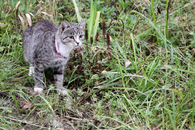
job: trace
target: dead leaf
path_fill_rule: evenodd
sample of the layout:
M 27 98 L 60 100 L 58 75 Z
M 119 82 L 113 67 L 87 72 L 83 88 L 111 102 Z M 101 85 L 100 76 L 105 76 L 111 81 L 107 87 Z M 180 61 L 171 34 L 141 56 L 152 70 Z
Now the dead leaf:
M 16 5 L 16 10 L 17 10 L 21 2 L 22 1 L 18 1 L 18 3 Z
M 45 12 L 41 12 L 41 13 L 46 15 L 52 18 L 53 18 L 52 15 L 49 14 Z
M 107 71 L 105 70 L 103 70 L 102 73 L 107 73 Z
M 27 109 L 31 107 L 31 103 L 27 102 L 26 103 L 23 107 L 23 109 Z
M 32 13 L 28 13 L 32 16 L 34 17 L 32 18 L 35 18 L 33 14 Z
M 109 36 L 110 42 L 112 42 L 112 38 L 113 37 Z
M 29 26 L 32 26 L 32 22 L 31 17 L 29 14 L 26 14 L 27 19 Z
M 131 61 L 130 60 L 126 60 L 125 65 L 125 67 L 128 67 L 131 63 Z
M 5 16 L 5 20 L 7 21 L 7 18 L 8 14 L 9 14 L 15 11 L 15 8 L 11 9 Z
M 23 30 L 25 30 L 25 22 L 22 16 L 18 15 L 22 24 Z

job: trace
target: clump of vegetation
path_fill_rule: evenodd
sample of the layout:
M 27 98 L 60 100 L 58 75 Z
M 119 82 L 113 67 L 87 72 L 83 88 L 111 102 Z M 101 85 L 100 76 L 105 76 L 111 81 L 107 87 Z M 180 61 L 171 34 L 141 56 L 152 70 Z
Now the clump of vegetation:
M 76 129 L 150 129 L 154 130 L 163 129 L 194 129 L 195 125 L 195 119 L 194 90 L 195 86 L 194 57 L 195 50 L 194 19 L 194 1 L 173 1 L 169 0 L 163 1 L 138 1 L 128 0 L 84 1 L 78 0 L 68 1 L 57 1 L 53 0 L 47 1 L 25 0 L 15 1 L 3 1 L 0 1 L 0 62 L 0 129 Z M 45 81 L 46 89 L 42 94 L 38 95 L 34 94 L 33 89 L 33 78 L 28 76 L 28 65 L 24 62 L 22 44 L 22 34 L 24 29 L 36 22 L 42 19 L 48 19 L 56 23 L 60 23 L 64 20 L 72 22 L 80 21 L 83 17 L 88 19 L 84 46 L 72 53 L 70 61 L 65 72 L 64 86 L 69 89 L 73 101 L 71 110 L 66 107 L 67 99 L 58 95 L 53 85 L 52 70 L 46 71 L 47 80 Z

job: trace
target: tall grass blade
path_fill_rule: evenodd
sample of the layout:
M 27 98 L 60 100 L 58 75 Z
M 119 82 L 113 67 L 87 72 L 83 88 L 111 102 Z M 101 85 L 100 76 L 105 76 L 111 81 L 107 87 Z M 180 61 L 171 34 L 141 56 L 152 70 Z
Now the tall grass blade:
M 115 48 L 116 57 L 118 61 L 118 68 L 121 75 L 123 87 L 125 87 L 125 85 L 123 73 L 122 68 L 119 57 L 118 57 L 116 49 Z
M 96 8 L 97 4 L 97 0 L 95 0 L 95 3 L 93 3 L 93 0 L 91 0 L 90 13 L 90 18 L 88 22 L 88 40 L 90 40 L 90 38 L 92 35 L 92 31 L 94 24 L 95 20 L 94 22 L 95 19 L 96 11 L 97 6 Z
M 137 48 L 134 40 L 133 34 L 131 32 L 130 37 L 132 40 L 133 47 L 134 59 L 135 64 L 136 74 L 138 71 L 137 66 L 137 62 L 136 49 Z
M 93 23 L 94 15 L 94 9 L 93 0 L 91 0 L 90 13 L 90 18 L 88 24 L 88 40 L 90 40 L 90 38 L 92 30 Z
M 191 79 L 193 79 L 193 83 L 190 88 L 191 94 L 193 98 L 192 98 L 192 121 L 193 123 L 195 118 L 195 103 L 194 99 L 193 99 L 195 96 L 194 97 L 195 93 L 194 95 L 195 81 L 195 74 L 193 74 L 193 78 Z M 194 123 L 193 124 L 193 128 L 194 127 Z
M 154 7 L 154 0 L 151 0 L 151 7 L 153 18 L 155 28 L 156 26 L 157 28 L 156 23 L 156 18 L 154 10 L 155 10 Z M 156 32 L 157 43 L 159 44 L 158 39 L 158 33 Z
M 166 37 L 170 36 L 168 34 L 168 24 L 169 16 L 169 12 L 170 4 L 171 0 L 166 0 L 166 29 L 165 27 Z
M 99 26 L 100 12 L 101 11 L 97 11 L 97 13 L 95 23 L 93 30 L 93 37 L 94 41 L 93 39 L 94 42 L 96 37 L 98 26 Z
M 75 0 L 72 0 L 75 8 L 75 10 L 77 17 L 78 22 L 79 22 L 83 19 L 82 18 L 80 15 L 79 10 L 77 4 Z

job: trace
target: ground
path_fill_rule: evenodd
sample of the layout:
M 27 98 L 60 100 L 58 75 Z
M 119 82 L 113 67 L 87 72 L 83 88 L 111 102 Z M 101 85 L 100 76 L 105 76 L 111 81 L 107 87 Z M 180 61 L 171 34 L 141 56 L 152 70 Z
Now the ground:
M 137 1 L 129 0 L 83 1 L 79 0 L 65 1 L 58 0 L 38 1 L 34 0 L 28 1 L 25 0 L 17 1 L 4 0 L 0 2 L 1 13 L 0 11 L 0 102 L 0 129 L 6 130 L 19 129 L 31 130 L 34 129 L 82 130 L 110 129 L 123 130 L 136 129 L 150 130 L 169 129 L 195 129 L 195 109 L 194 98 L 195 74 L 194 70 L 195 44 L 194 26 L 195 10 L 195 0 L 184 1 L 180 0 L 173 1 L 167 0 L 162 1 L 144 0 Z M 45 90 L 40 95 L 33 92 L 34 81 L 32 76 L 28 76 L 29 66 L 24 60 L 23 56 L 22 39 L 23 30 L 34 23 L 42 19 L 48 19 L 59 25 L 64 20 L 71 22 L 77 22 L 85 18 L 87 19 L 86 33 L 84 45 L 81 49 L 76 50 L 71 53 L 71 58 L 65 70 L 64 87 L 68 89 L 71 99 L 58 95 L 53 84 L 53 72 L 49 68 L 45 73 Z

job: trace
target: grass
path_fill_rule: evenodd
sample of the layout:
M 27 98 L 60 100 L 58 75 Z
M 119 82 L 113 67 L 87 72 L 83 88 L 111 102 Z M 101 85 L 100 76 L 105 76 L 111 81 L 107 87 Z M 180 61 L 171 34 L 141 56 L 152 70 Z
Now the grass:
M 126 130 L 149 129 L 154 130 L 163 129 L 195 129 L 195 122 L 194 89 L 195 85 L 194 58 L 195 37 L 194 32 L 194 5 L 195 1 L 168 1 L 129 1 L 119 0 L 119 2 L 102 1 L 96 0 L 91 3 L 88 1 L 57 1 L 53 0 L 49 1 L 29 1 L 21 0 L 20 4 L 16 7 L 18 1 L 0 1 L 1 12 L 0 25 L 0 122 L 0 129 L 75 129 L 115 129 Z M 65 73 L 64 86 L 68 89 L 73 101 L 71 109 L 67 108 L 69 102 L 66 98 L 59 96 L 53 84 L 52 70 L 48 70 L 45 75 L 45 89 L 43 93 L 39 95 L 34 94 L 33 89 L 34 82 L 32 77 L 28 77 L 28 64 L 24 62 L 22 43 L 22 36 L 23 28 L 27 27 L 31 20 L 33 24 L 44 17 L 59 24 L 64 20 L 72 22 L 76 22 L 87 17 L 88 38 L 84 41 L 84 49 L 81 54 L 79 50 L 72 52 L 71 59 L 67 66 Z

